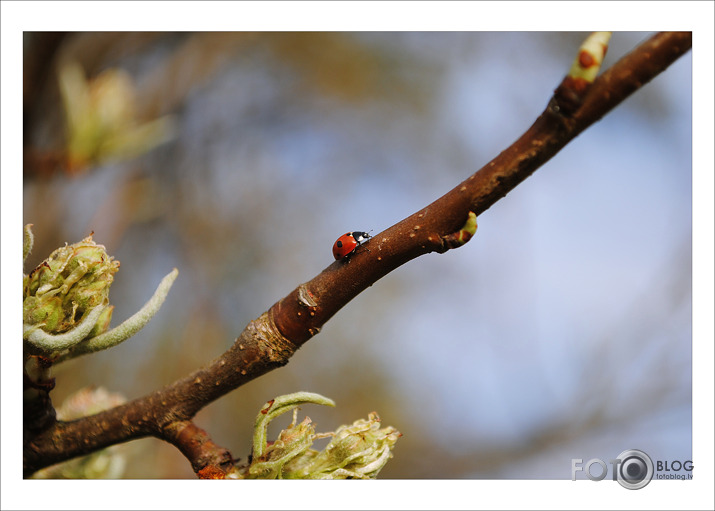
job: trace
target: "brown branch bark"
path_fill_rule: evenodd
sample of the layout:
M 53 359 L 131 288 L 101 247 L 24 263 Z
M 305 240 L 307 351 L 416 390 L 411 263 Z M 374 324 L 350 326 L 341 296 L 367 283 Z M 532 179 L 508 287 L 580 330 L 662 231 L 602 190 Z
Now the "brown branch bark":
M 691 33 L 659 33 L 643 43 L 598 77 L 588 90 L 579 94 L 579 104 L 561 108 L 559 95 L 554 96 L 545 110 L 520 138 L 485 166 L 438 200 L 375 236 L 347 261 L 336 261 L 313 279 L 301 285 L 248 325 L 230 349 L 205 367 L 153 393 L 102 413 L 70 422 L 56 422 L 40 433 L 25 439 L 24 466 L 26 476 L 46 466 L 117 443 L 146 436 L 154 436 L 173 443 L 187 456 L 196 472 L 219 470 L 231 462 L 231 454 L 216 445 L 189 421 L 202 407 L 243 384 L 275 368 L 285 365 L 296 350 L 319 331 L 323 324 L 352 299 L 383 276 L 416 257 L 431 252 L 444 252 L 451 247 L 446 241 L 463 226 L 470 211 L 479 215 L 503 197 L 584 130 L 657 75 L 691 48 Z
M 347 264 L 336 262 L 311 281 L 300 286 L 272 308 L 278 330 L 294 343 L 300 345 L 314 335 L 327 320 L 355 296 L 382 277 L 411 259 L 430 252 L 445 252 L 444 237 L 460 229 L 470 211 L 480 215 L 530 175 L 585 129 L 598 120 L 631 94 L 664 70 L 691 47 L 691 33 L 659 33 L 646 41 L 604 73 L 591 85 L 581 106 L 570 116 L 561 114 L 557 101 L 552 100 L 546 109 L 520 138 L 485 166 L 433 203 L 375 236 L 368 244 L 369 252 L 363 250 Z M 318 306 L 310 308 L 310 314 L 306 317 L 306 303 L 304 297 L 310 297 Z

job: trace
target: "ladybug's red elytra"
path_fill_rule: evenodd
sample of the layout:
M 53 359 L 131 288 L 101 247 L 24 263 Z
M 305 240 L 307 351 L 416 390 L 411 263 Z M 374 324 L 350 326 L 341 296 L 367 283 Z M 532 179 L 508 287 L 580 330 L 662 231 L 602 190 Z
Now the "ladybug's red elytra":
M 354 252 L 359 245 L 368 240 L 371 236 L 366 232 L 353 231 L 355 232 L 349 232 L 339 237 L 333 245 L 333 254 L 335 259 L 338 260 L 347 257 Z

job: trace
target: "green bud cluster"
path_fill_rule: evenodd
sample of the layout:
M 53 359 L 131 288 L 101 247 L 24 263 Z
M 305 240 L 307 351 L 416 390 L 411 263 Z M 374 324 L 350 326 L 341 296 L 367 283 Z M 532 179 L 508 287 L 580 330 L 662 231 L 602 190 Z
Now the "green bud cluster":
M 311 419 L 307 417 L 297 425 L 293 424 L 286 429 L 281 431 L 276 441 L 268 445 L 265 455 L 253 460 L 248 472 L 248 478 L 270 479 L 290 477 L 287 473 L 295 472 L 285 468 L 286 464 L 295 458 L 300 457 L 307 452 L 307 456 L 311 457 L 310 448 L 316 435 Z
M 403 435 L 393 427 L 380 428 L 380 417 L 374 412 L 370 413 L 367 420 L 360 419 L 349 425 L 340 426 L 334 433 L 316 433 L 309 417 L 297 424 L 297 405 L 310 403 L 334 406 L 334 402 L 318 394 L 306 392 L 298 392 L 276 398 L 268 402 L 257 416 L 254 432 L 254 451 L 249 465 L 237 468 L 228 478 L 295 479 L 374 479 L 391 457 L 396 441 Z M 266 442 L 265 435 L 268 424 L 276 417 L 293 409 L 293 422 L 282 431 L 274 442 Z M 310 449 L 315 439 L 333 437 L 322 451 Z
M 26 325 L 42 328 L 45 332 L 55 335 L 70 331 L 90 311 L 99 305 L 108 304 L 108 294 L 114 275 L 119 269 L 120 263 L 108 255 L 104 246 L 95 244 L 91 235 L 79 242 L 59 248 L 37 267 L 24 277 L 23 286 L 23 320 Z M 110 324 L 113 307 L 105 307 L 89 336 L 95 336 L 107 330 Z
M 288 478 L 332 479 L 374 479 L 391 457 L 394 446 L 401 433 L 393 427 L 380 428 L 380 417 L 373 411 L 366 419 L 358 419 L 351 425 L 344 425 L 339 427 L 324 450 L 319 452 L 311 449 L 287 463 L 284 469 L 283 477 Z

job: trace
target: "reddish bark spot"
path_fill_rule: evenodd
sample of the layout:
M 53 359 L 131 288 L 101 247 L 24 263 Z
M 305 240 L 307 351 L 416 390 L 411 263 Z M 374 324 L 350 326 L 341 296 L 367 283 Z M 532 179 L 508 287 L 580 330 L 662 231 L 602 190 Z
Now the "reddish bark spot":
M 272 407 L 274 403 L 275 399 L 271 399 L 271 400 L 267 402 L 263 409 L 261 409 L 261 413 L 265 415 Z
M 579 53 L 579 64 L 583 69 L 587 69 L 597 64 L 596 60 L 592 54 L 589 51 L 583 50 Z
M 219 468 L 214 466 L 207 466 L 200 470 L 197 475 L 201 479 L 225 479 L 225 472 Z

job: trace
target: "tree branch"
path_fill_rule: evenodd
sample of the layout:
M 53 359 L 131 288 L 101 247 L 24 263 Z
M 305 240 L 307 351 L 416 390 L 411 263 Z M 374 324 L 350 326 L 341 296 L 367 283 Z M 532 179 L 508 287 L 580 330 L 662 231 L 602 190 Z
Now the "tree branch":
M 485 166 L 433 203 L 375 236 L 347 260 L 336 261 L 313 279 L 301 285 L 247 326 L 230 349 L 205 367 L 149 395 L 96 415 L 69 422 L 55 422 L 46 430 L 25 440 L 24 465 L 26 476 L 46 466 L 117 443 L 146 436 L 154 436 L 173 443 L 190 459 L 196 472 L 230 462 L 231 456 L 201 435 L 187 444 L 185 433 L 196 427 L 188 421 L 204 406 L 230 391 L 275 368 L 285 365 L 296 350 L 317 333 L 332 316 L 365 289 L 390 272 L 414 258 L 430 252 L 442 253 L 453 247 L 454 236 L 465 224 L 471 212 L 480 215 L 525 179 L 580 133 L 661 72 L 692 47 L 691 33 L 659 33 L 643 43 L 584 88 L 576 88 L 566 80 L 561 84 L 545 110 L 520 138 Z
M 570 116 L 564 114 L 557 100 L 552 99 L 547 108 L 518 140 L 474 174 L 428 206 L 377 235 L 368 244 L 369 252 L 360 250 L 348 265 L 337 261 L 308 283 L 303 284 L 271 308 L 278 331 L 295 344 L 301 345 L 317 333 L 322 325 L 353 298 L 382 277 L 411 259 L 430 252 L 445 252 L 444 237 L 458 230 L 465 222 L 470 211 L 480 215 L 534 172 L 586 128 L 602 117 L 627 97 L 653 78 L 691 48 L 691 33 L 658 33 L 623 58 L 592 84 L 579 108 Z

